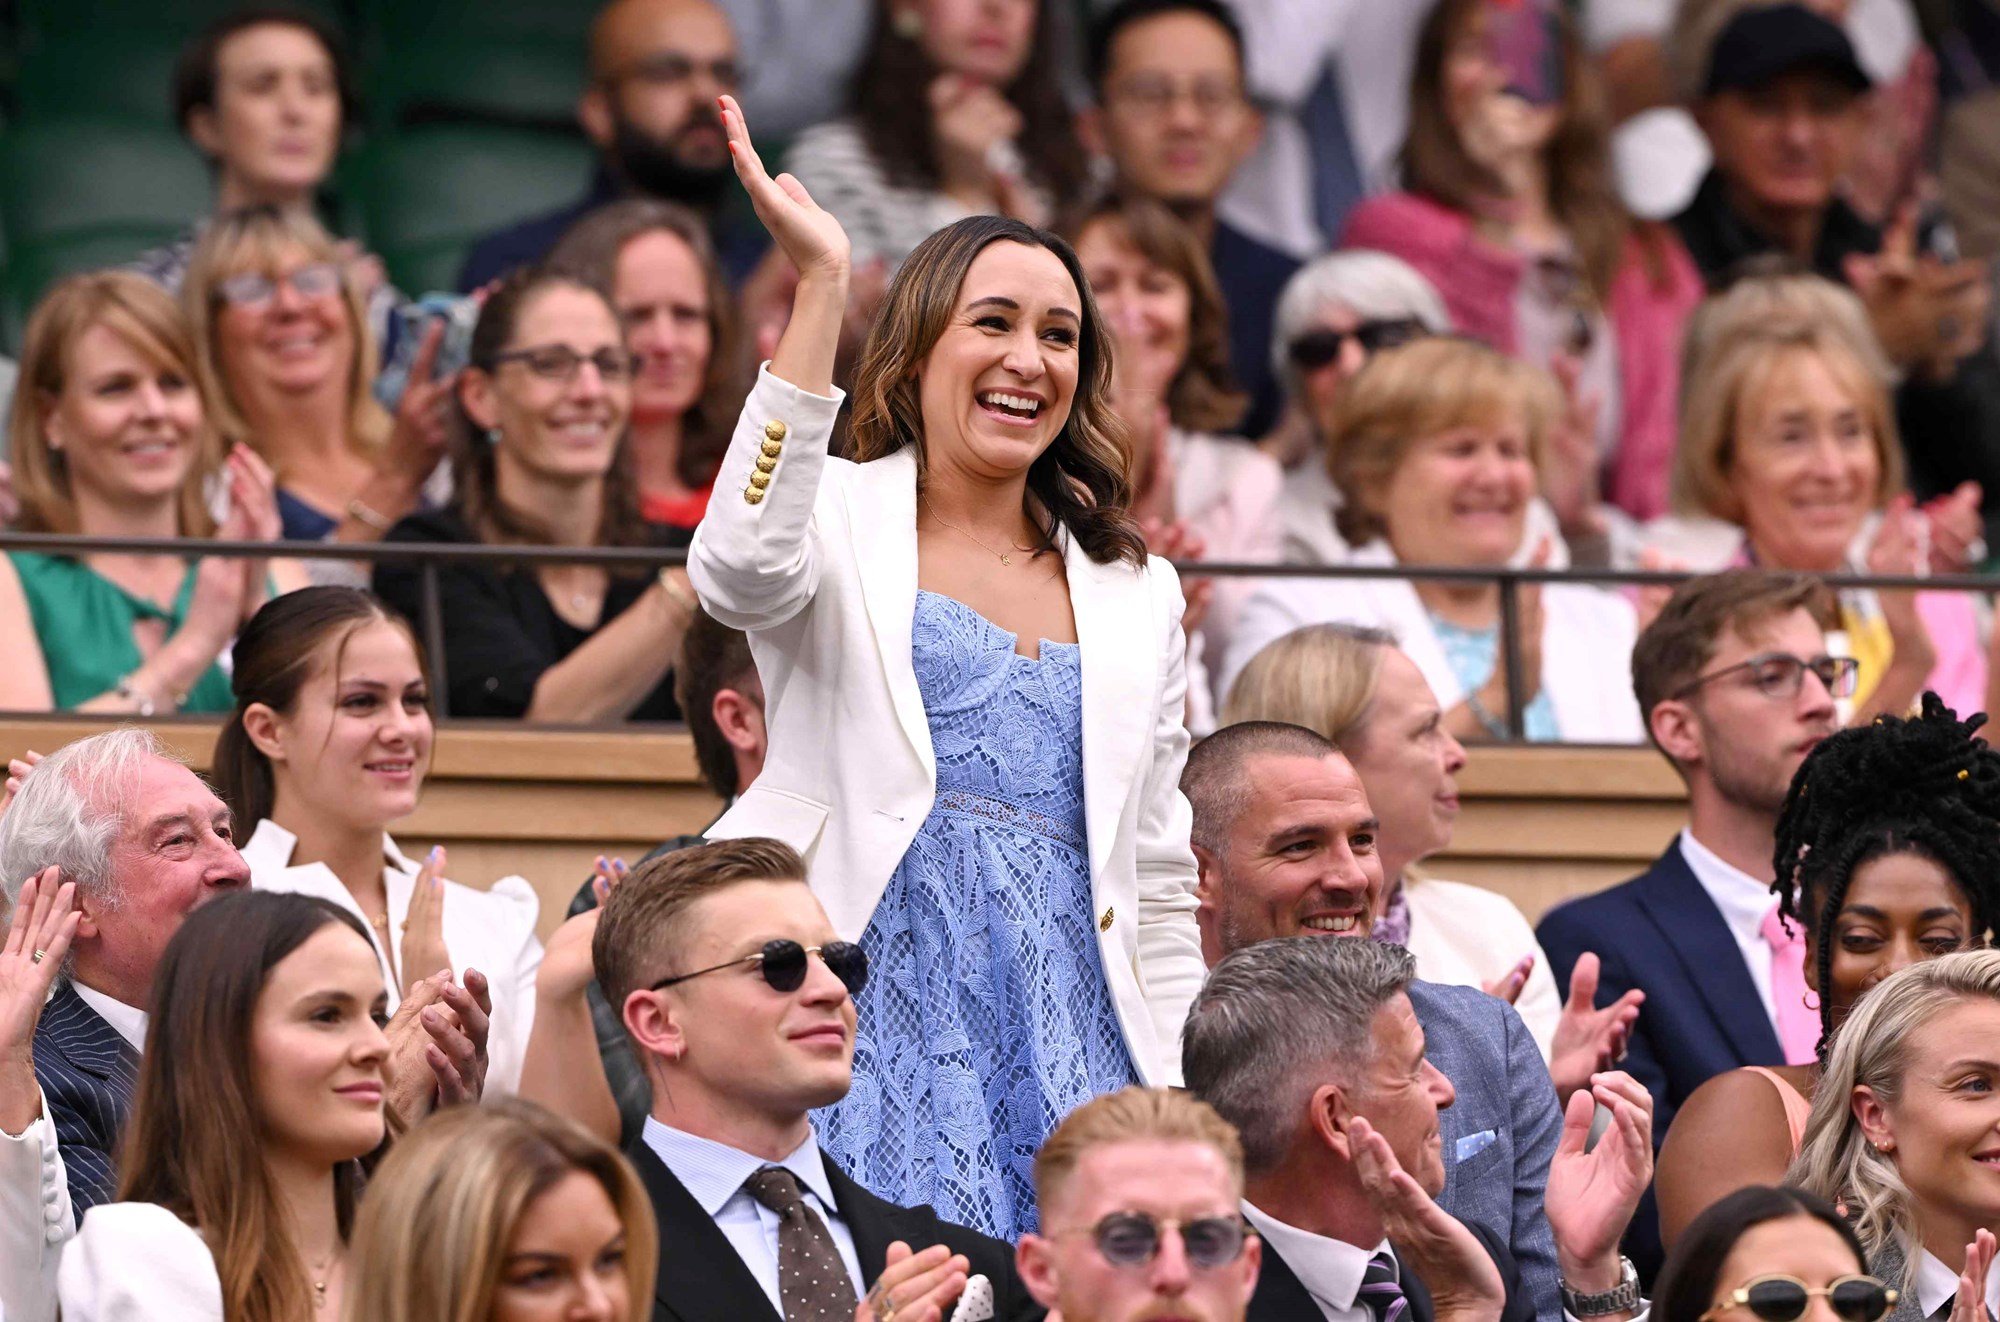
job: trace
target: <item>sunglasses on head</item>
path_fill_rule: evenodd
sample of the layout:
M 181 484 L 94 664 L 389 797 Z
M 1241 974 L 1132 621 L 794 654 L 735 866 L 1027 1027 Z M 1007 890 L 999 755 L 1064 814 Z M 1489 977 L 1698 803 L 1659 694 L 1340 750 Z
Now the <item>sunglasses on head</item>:
M 1324 367 L 1340 358 L 1349 337 L 1356 340 L 1364 354 L 1371 355 L 1379 351 L 1400 346 L 1422 337 L 1427 333 L 1421 322 L 1408 318 L 1364 322 L 1351 331 L 1321 328 L 1306 332 L 1290 342 L 1288 353 L 1293 363 L 1302 370 L 1313 371 Z
M 1143 1266 L 1153 1261 L 1159 1253 L 1167 1229 L 1178 1231 L 1189 1264 L 1203 1270 L 1218 1268 L 1239 1259 L 1250 1229 L 1240 1217 L 1211 1217 L 1188 1221 L 1160 1220 L 1141 1212 L 1113 1212 L 1100 1219 L 1095 1225 L 1066 1233 L 1091 1235 L 1098 1253 L 1110 1264 L 1121 1267 Z
M 767 942 L 756 952 L 719 964 L 659 981 L 649 989 L 656 991 L 711 973 L 755 962 L 763 979 L 773 990 L 784 993 L 796 992 L 804 983 L 809 955 L 817 955 L 846 988 L 850 995 L 858 995 L 867 984 L 868 962 L 865 951 L 854 943 L 834 942 L 808 948 L 791 939 L 776 939 Z
M 1804 1314 L 1813 1298 L 1825 1297 L 1833 1311 L 1845 1322 L 1877 1322 L 1897 1303 L 1898 1292 L 1872 1276 L 1854 1275 L 1839 1277 L 1824 1287 L 1808 1287 L 1803 1280 L 1784 1274 L 1768 1274 L 1754 1278 L 1726 1295 L 1702 1315 L 1699 1322 L 1708 1322 L 1735 1308 L 1745 1308 L 1764 1322 L 1797 1322 Z

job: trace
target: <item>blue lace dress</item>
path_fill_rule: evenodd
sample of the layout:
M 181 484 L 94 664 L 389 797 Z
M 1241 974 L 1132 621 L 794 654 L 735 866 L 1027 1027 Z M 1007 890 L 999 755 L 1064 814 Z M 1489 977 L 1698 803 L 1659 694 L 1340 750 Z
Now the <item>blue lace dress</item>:
M 920 591 L 913 626 L 914 663 L 938 766 L 936 802 L 889 883 L 861 940 L 872 961 L 870 980 L 859 999 L 853 1090 L 814 1118 L 822 1147 L 863 1186 L 900 1205 L 931 1204 L 942 1217 L 1010 1241 L 1037 1227 L 1031 1163 L 1044 1138 L 1067 1112 L 1092 1097 L 1137 1081 L 1102 967 L 1094 923 L 1082 790 L 1080 650 L 1076 645 L 1044 642 L 1035 661 L 1016 654 L 1014 637 L 955 599 Z

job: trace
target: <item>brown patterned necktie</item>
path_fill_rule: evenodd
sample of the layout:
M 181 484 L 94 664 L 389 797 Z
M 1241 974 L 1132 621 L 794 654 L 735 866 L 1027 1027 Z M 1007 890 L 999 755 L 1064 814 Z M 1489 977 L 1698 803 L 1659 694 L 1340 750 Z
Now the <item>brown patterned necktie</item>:
M 743 1188 L 758 1202 L 778 1215 L 778 1262 L 781 1306 L 785 1322 L 851 1322 L 858 1303 L 848 1270 L 823 1219 L 805 1201 L 795 1175 L 781 1167 L 766 1166 L 747 1178 Z

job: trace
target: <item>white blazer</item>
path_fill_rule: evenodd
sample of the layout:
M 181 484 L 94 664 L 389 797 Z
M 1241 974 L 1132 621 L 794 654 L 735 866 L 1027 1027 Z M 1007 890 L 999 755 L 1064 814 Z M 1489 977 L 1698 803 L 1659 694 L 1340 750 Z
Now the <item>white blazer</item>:
M 37 1117 L 19 1137 L 0 1131 L 0 1320 L 19 1322 L 52 1322 L 56 1315 L 57 1265 L 64 1245 L 74 1234 L 74 1218 L 55 1130 L 44 1097 Z
M 1630 658 L 1637 631 L 1635 612 L 1621 596 L 1595 587 L 1550 582 L 1543 587 L 1542 688 L 1550 697 L 1560 737 L 1566 742 L 1639 743 L 1645 733 L 1631 683 Z M 1250 599 L 1239 617 L 1219 692 L 1226 695 L 1236 676 L 1261 647 L 1304 625 L 1341 620 L 1388 629 L 1428 682 L 1441 706 L 1448 710 L 1463 700 L 1466 692 L 1451 669 L 1426 609 L 1409 581 L 1394 579 L 1290 579 L 1267 580 Z M 1387 543 L 1377 540 L 1352 551 L 1346 563 L 1359 566 L 1396 564 Z
M 915 455 L 908 450 L 862 465 L 829 458 L 826 447 L 840 400 L 804 393 L 763 370 L 742 414 L 690 553 L 689 574 L 705 608 L 718 620 L 746 631 L 765 692 L 770 748 L 762 774 L 707 833 L 711 837 L 772 836 L 794 845 L 808 860 L 811 881 L 840 936 L 856 941 L 934 801 L 936 764 L 911 650 L 918 581 Z M 1095 925 L 1108 984 L 1131 1056 L 1148 1084 L 1179 1083 L 1179 1029 L 1205 974 L 1197 927 L 1190 807 L 1177 786 L 1189 742 L 1182 718 L 1186 684 L 1179 581 L 1169 564 L 1097 564 L 1065 537 L 1064 559 L 1081 651 L 1083 782 Z M 752 482 L 759 458 L 775 459 L 762 484 Z
M 223 1322 L 223 1304 L 219 1277 L 210 1248 L 197 1231 L 160 1204 L 138 1202 L 101 1204 L 88 1210 L 77 1236 L 64 1254 L 58 1277 L 62 1322 Z
M 455 976 L 472 967 L 488 977 L 493 1003 L 488 1050 L 487 1096 L 517 1092 L 535 1008 L 535 980 L 543 952 L 536 933 L 540 901 L 528 881 L 509 875 L 484 891 L 447 880 L 443 906 L 443 933 Z M 345 885 L 323 862 L 291 865 L 298 837 L 268 818 L 260 822 L 241 852 L 249 866 L 254 889 L 310 894 L 333 902 L 352 913 L 369 932 L 387 988 L 391 1013 L 400 1003 L 400 992 L 386 951 Z M 384 876 L 390 925 L 400 954 L 401 930 L 421 865 L 403 855 L 391 838 L 384 834 Z

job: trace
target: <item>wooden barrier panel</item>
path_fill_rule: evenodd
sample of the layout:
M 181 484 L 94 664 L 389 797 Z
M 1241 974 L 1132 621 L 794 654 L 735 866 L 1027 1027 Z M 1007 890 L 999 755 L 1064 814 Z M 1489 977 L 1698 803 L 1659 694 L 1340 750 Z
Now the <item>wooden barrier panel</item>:
M 481 887 L 508 873 L 527 877 L 543 899 L 543 934 L 553 929 L 599 852 L 635 860 L 663 838 L 701 830 L 719 811 L 719 803 L 699 781 L 690 740 L 684 732 L 634 733 L 527 729 L 520 726 L 454 724 L 439 734 L 422 806 L 393 833 L 412 857 L 434 844 L 446 845 L 452 879 Z M 1630 749 L 1509 747 L 1477 750 L 1460 778 L 1462 814 L 1453 848 L 1425 865 L 1435 875 L 1489 886 L 1511 896 L 1532 920 L 1563 897 L 1596 890 L 1637 873 L 1658 854 L 1684 819 L 1682 783 L 1656 753 Z M 0 719 L 0 754 L 52 749 L 108 726 L 74 717 Z M 210 766 L 216 723 L 190 719 L 151 722 L 162 740 L 200 771 Z

